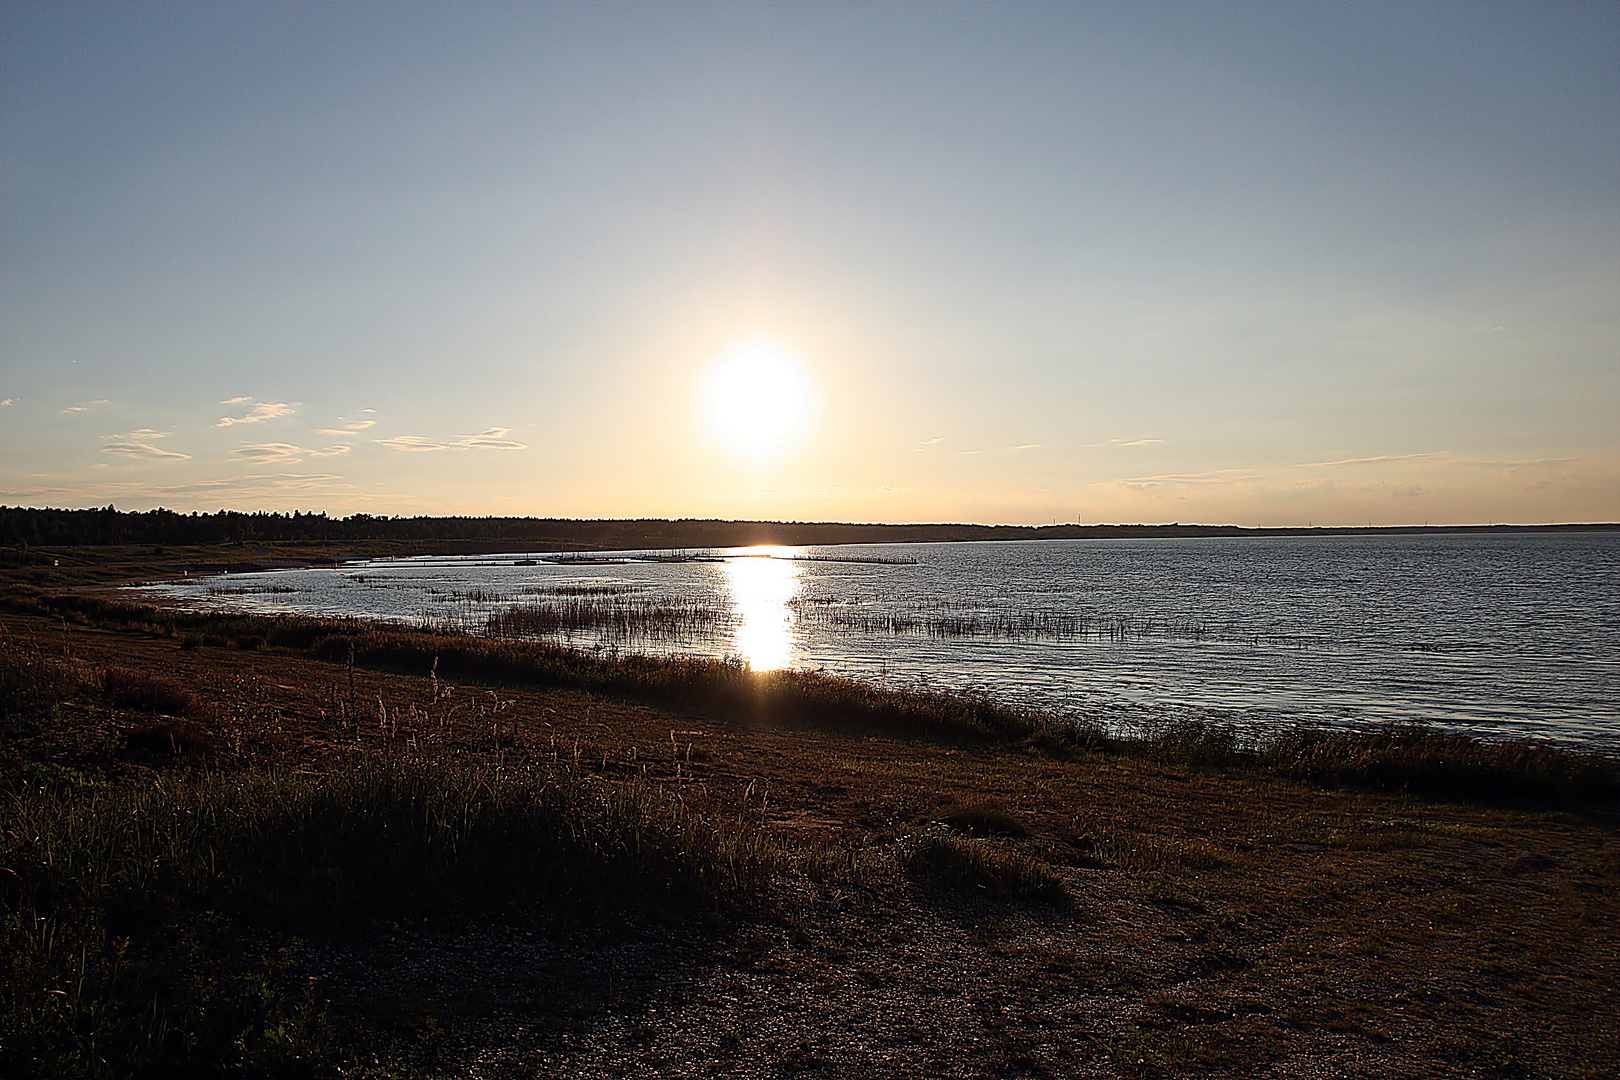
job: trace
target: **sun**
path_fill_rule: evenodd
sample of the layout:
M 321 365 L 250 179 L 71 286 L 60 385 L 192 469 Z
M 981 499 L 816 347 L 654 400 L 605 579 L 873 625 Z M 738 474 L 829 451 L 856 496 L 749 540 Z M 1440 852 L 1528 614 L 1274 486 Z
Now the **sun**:
M 810 397 L 801 369 L 793 358 L 771 345 L 753 342 L 728 351 L 713 368 L 706 383 L 704 397 L 706 418 L 712 432 L 726 445 L 755 461 L 773 458 L 794 444 L 803 432 L 809 409 Z

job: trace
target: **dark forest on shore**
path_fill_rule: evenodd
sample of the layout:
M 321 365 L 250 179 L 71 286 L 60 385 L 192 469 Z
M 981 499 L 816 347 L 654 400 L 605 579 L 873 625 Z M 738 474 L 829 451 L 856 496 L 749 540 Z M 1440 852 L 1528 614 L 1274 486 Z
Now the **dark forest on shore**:
M 0 547 L 13 548 L 105 545 L 179 545 L 253 543 L 452 543 L 462 550 L 600 550 L 723 547 L 770 543 L 799 545 L 1220 536 L 1399 534 L 1449 531 L 1534 532 L 1620 528 L 1617 524 L 1587 524 L 1270 528 L 1188 524 L 1059 524 L 1044 526 L 965 524 L 882 524 L 681 519 L 577 519 L 518 517 L 328 515 L 323 512 L 220 512 L 184 514 L 160 508 L 144 512 L 120 512 L 112 506 L 90 509 L 0 507 Z

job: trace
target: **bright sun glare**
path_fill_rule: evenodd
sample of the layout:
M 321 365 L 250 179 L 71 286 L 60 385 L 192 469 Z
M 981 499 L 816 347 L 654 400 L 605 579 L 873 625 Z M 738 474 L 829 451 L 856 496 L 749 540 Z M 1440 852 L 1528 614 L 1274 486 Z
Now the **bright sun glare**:
M 746 549 L 742 556 L 729 559 L 725 564 L 726 579 L 731 591 L 736 617 L 734 647 L 738 656 L 755 672 L 773 671 L 788 666 L 794 658 L 794 613 L 789 604 L 798 589 L 799 568 L 791 559 L 798 552 L 796 548 L 759 546 Z
M 776 348 L 753 342 L 728 352 L 713 369 L 706 387 L 705 400 L 707 419 L 713 431 L 728 445 L 756 460 L 771 457 L 790 446 L 801 434 L 808 413 L 809 393 L 796 361 Z

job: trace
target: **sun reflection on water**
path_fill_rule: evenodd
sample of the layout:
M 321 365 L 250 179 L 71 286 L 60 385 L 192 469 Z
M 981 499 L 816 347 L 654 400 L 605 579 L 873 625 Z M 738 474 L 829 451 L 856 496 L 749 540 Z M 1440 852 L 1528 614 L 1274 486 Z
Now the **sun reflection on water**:
M 786 547 L 755 547 L 746 549 L 747 555 L 726 560 L 725 567 L 727 584 L 730 588 L 736 623 L 733 646 L 736 654 L 755 671 L 770 671 L 788 666 L 792 659 L 794 640 L 794 614 L 789 604 L 798 587 L 799 567 L 789 559 L 797 549 Z

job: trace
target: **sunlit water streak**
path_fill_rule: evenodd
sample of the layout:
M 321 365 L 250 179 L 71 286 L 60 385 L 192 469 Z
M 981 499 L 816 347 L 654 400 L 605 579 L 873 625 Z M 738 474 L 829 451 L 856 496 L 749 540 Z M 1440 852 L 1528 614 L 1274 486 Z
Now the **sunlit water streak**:
M 1210 716 L 1254 726 L 1301 720 L 1339 725 L 1418 719 L 1477 733 L 1620 744 L 1620 533 L 1234 538 L 866 546 L 732 551 L 720 562 L 514 565 L 521 556 L 407 559 L 221 578 L 198 578 L 157 588 L 203 607 L 338 614 L 480 628 L 491 615 L 517 603 L 578 594 L 715 613 L 660 637 L 573 631 L 551 637 L 581 648 L 731 656 L 761 670 L 800 665 L 883 681 L 988 690 L 1004 699 L 1068 711 L 1125 727 L 1185 716 Z M 916 558 L 916 566 L 792 560 L 794 556 Z M 1037 627 L 1032 633 L 986 633 L 996 627 Z M 879 625 L 912 627 L 904 633 L 872 630 Z
M 790 666 L 795 657 L 794 612 L 789 606 L 798 589 L 799 568 L 789 557 L 794 551 L 784 548 L 761 548 L 756 555 L 732 559 L 724 563 L 736 621 L 733 640 L 735 654 L 756 671 L 770 671 Z

